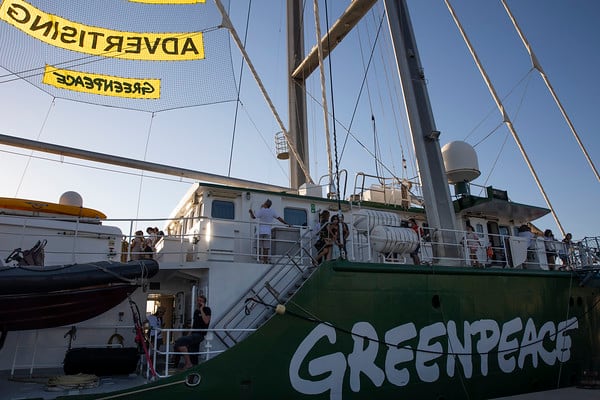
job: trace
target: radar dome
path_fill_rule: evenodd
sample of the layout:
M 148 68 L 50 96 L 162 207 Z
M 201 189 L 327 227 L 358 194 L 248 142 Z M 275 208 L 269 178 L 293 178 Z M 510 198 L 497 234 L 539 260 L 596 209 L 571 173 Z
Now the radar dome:
M 67 191 L 61 195 L 59 200 L 59 204 L 80 207 L 84 206 L 83 205 L 83 200 L 81 195 L 76 192 L 72 191 Z
M 464 182 L 469 182 L 479 177 L 480 173 L 478 165 L 478 161 L 476 153 L 473 147 L 467 143 L 462 141 L 455 141 L 445 144 L 441 150 L 449 184 L 452 184 Z

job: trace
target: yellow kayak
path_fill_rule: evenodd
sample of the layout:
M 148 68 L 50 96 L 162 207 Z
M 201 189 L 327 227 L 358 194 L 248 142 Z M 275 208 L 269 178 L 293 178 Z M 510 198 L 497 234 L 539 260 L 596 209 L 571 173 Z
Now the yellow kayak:
M 88 208 L 70 205 L 66 205 L 55 203 L 39 201 L 35 200 L 21 199 L 0 197 L 0 208 L 36 212 L 41 212 L 55 214 L 66 215 L 87 218 L 91 218 L 106 219 L 106 215 L 100 211 Z

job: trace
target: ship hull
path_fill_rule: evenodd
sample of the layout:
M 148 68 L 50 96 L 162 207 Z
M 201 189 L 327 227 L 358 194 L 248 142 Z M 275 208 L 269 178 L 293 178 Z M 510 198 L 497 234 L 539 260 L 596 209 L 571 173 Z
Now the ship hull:
M 192 369 L 152 385 L 142 395 L 134 389 L 129 398 L 159 399 L 165 396 L 181 399 L 203 398 L 208 399 L 271 398 L 300 399 L 394 399 L 400 398 L 443 399 L 462 398 L 485 399 L 574 385 L 583 372 L 598 367 L 598 360 L 592 357 L 600 351 L 600 296 L 596 288 L 579 286 L 577 276 L 562 272 L 461 268 L 457 267 L 421 267 L 333 262 L 320 267 L 286 305 L 286 313 L 276 314 L 256 332 L 232 348 Z M 202 378 L 197 385 L 186 385 L 181 379 L 197 374 Z

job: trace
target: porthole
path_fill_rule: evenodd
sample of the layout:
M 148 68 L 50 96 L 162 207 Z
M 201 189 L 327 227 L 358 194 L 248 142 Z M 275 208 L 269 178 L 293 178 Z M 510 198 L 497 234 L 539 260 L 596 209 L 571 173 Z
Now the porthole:
M 194 387 L 196 386 L 201 382 L 201 378 L 200 374 L 196 373 L 192 373 L 186 376 L 185 383 L 188 387 Z

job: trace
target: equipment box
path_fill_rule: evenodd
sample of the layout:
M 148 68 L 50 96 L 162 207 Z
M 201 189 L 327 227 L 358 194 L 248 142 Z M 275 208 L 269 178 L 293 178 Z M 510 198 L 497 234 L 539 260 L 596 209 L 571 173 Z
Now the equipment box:
M 127 375 L 136 371 L 138 360 L 138 349 L 134 347 L 130 348 L 76 348 L 69 350 L 66 354 L 64 362 L 64 370 L 65 374 L 70 375 L 81 373 L 101 376 L 112 375 Z

